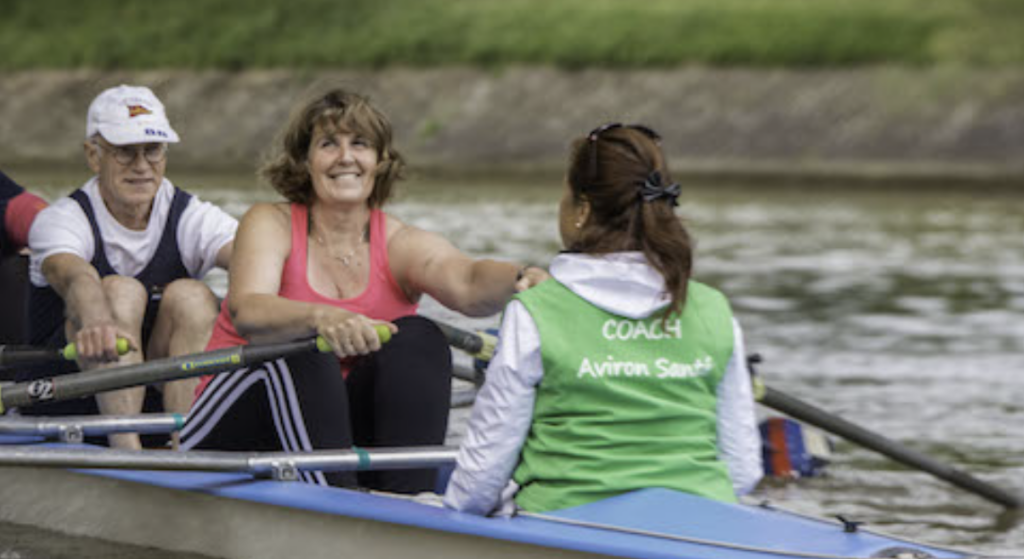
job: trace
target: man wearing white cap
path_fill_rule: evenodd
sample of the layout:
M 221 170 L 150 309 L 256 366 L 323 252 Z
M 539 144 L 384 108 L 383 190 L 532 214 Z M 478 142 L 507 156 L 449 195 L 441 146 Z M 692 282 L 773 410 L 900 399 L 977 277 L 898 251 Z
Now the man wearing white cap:
M 30 277 L 33 287 L 29 310 L 31 343 L 58 347 L 70 340 L 77 344 L 81 369 L 136 363 L 148 359 L 203 351 L 217 313 L 216 297 L 200 279 L 214 266 L 228 267 L 237 223 L 234 217 L 178 188 L 165 178 L 168 145 L 179 141 L 166 116 L 164 106 L 148 88 L 122 85 L 102 92 L 89 106 L 84 153 L 94 176 L 78 190 L 41 212 L 32 226 L 29 242 L 31 247 Z M 24 409 L 23 413 L 56 415 L 96 413 L 113 414 L 140 413 L 145 389 L 135 388 L 101 394 L 93 399 L 46 404 Z M 186 413 L 193 399 L 194 380 L 167 383 L 161 392 L 165 411 Z M 140 448 L 137 434 L 110 435 L 111 446 Z M 126 338 L 133 350 L 120 357 L 115 346 L 117 338 Z M 54 374 L 52 370 L 24 372 L 21 380 Z

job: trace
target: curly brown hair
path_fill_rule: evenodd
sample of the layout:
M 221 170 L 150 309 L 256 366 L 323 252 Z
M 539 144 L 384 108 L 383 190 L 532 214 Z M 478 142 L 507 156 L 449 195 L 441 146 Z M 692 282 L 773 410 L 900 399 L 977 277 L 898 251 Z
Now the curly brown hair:
M 381 208 L 391 196 L 394 183 L 401 178 L 405 165 L 404 159 L 392 144 L 392 126 L 386 115 L 373 105 L 367 97 L 340 88 L 336 88 L 314 97 L 295 111 L 281 136 L 275 152 L 260 169 L 260 175 L 290 202 L 309 205 L 313 197 L 313 187 L 307 166 L 309 148 L 314 132 L 318 127 L 326 131 L 346 131 L 363 136 L 375 147 L 378 157 L 374 187 L 368 202 L 370 208 Z

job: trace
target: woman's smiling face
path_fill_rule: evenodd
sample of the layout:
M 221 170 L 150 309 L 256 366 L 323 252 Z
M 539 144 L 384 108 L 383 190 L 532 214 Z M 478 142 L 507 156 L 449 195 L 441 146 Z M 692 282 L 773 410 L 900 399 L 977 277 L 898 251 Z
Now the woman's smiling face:
M 316 198 L 322 201 L 347 202 L 366 202 L 373 191 L 379 158 L 376 148 L 369 139 L 359 134 L 340 128 L 333 127 L 326 129 L 318 125 L 314 130 L 308 153 L 307 165 Z

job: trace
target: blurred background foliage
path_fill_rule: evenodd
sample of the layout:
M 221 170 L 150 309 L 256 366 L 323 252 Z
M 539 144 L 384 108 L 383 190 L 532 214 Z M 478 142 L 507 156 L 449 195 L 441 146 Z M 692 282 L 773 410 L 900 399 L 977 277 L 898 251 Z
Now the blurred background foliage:
M 127 69 L 374 68 L 393 66 L 421 67 L 465 65 L 487 68 L 521 64 L 577 68 L 660 68 L 688 65 L 761 67 L 843 67 L 886 64 L 908 66 L 961 65 L 999 67 L 1024 65 L 1024 0 L 338 0 L 185 0 L 167 3 L 126 0 L 3 0 L 0 4 L 0 71 L 51 68 Z

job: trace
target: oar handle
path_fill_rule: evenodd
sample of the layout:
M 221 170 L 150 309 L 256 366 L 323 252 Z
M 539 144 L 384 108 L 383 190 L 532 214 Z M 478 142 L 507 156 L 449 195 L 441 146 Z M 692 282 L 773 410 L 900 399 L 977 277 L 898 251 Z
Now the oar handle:
M 69 343 L 61 350 L 59 354 L 62 359 L 69 361 L 74 361 L 78 359 L 78 355 L 77 348 L 75 343 Z M 118 338 L 116 341 L 116 348 L 118 355 L 126 355 L 130 350 L 127 338 Z
M 386 344 L 390 341 L 392 334 L 388 326 L 384 324 L 375 324 L 374 328 L 382 344 Z M 316 346 L 317 350 L 323 353 L 329 353 L 333 350 L 327 340 L 321 336 L 316 336 Z
M 328 343 L 320 337 L 296 341 L 233 347 L 113 368 L 99 369 L 40 379 L 0 387 L 0 413 L 10 408 L 71 399 L 87 396 L 106 391 L 202 376 L 241 368 L 266 361 L 312 351 L 327 352 L 332 351 Z M 386 325 L 375 325 L 380 340 L 385 343 L 392 337 Z
M 447 339 L 450 345 L 465 352 L 474 358 L 487 362 L 493 358 L 497 342 L 497 338 L 493 335 L 481 332 L 472 332 L 434 320 L 435 324 L 439 327 Z

